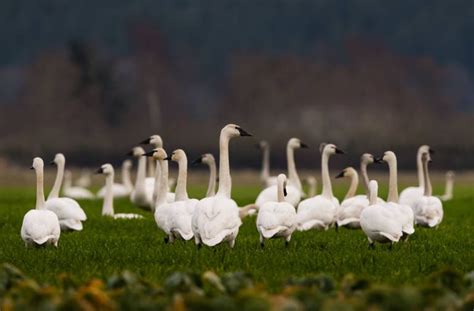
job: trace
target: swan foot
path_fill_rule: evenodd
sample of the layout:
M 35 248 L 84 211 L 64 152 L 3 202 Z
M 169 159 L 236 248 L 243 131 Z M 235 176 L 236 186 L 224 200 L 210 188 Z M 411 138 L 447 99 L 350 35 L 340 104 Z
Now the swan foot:
M 169 237 L 167 236 L 165 236 L 164 239 L 165 244 L 168 244 L 169 242 Z
M 393 243 L 390 243 L 389 248 L 390 252 L 391 251 L 393 247 Z
M 335 224 L 335 231 L 338 232 L 339 228 L 339 226 L 337 222 Z
M 285 247 L 288 248 L 289 246 L 289 242 L 287 239 L 285 242 Z
M 375 243 L 371 242 L 369 242 L 368 247 L 369 250 L 374 250 L 375 248 Z
M 261 241 L 260 244 L 260 248 L 263 249 L 265 248 L 265 245 L 263 241 Z

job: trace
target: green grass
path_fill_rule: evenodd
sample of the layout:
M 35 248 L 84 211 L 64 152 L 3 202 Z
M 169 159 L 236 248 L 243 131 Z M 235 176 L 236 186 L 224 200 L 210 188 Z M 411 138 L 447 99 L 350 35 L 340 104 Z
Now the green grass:
M 425 280 L 427 275 L 444 267 L 452 267 L 462 273 L 474 270 L 474 242 L 473 233 L 474 192 L 470 185 L 456 185 L 455 199 L 445 204 L 445 218 L 438 230 L 418 228 L 408 242 L 396 244 L 391 251 L 384 245 L 378 245 L 375 250 L 368 250 L 365 235 L 360 231 L 342 229 L 337 232 L 333 229 L 325 232 L 296 232 L 289 248 L 285 249 L 283 240 L 268 241 L 264 250 L 260 250 L 254 218 L 246 219 L 240 231 L 235 248 L 231 250 L 227 245 L 197 250 L 193 242 L 178 242 L 171 245 L 163 244 L 164 235 L 157 227 L 151 215 L 144 212 L 146 220 L 112 220 L 100 216 L 101 201 L 81 202 L 89 217 L 83 232 L 62 233 L 58 248 L 25 248 L 19 233 L 23 216 L 26 211 L 34 207 L 34 189 L 0 189 L 0 263 L 8 262 L 23 270 L 26 274 L 42 283 L 58 283 L 57 274 L 66 273 L 81 283 L 95 277 L 104 278 L 124 270 L 130 270 L 150 280 L 161 282 L 173 272 L 180 271 L 201 273 L 209 269 L 219 273 L 234 271 L 247 271 L 258 281 L 274 291 L 279 289 L 288 278 L 324 273 L 338 279 L 349 273 L 377 282 L 392 284 L 417 284 Z M 240 206 L 252 202 L 258 193 L 259 188 L 235 186 L 233 194 Z M 127 199 L 115 202 L 116 212 L 140 212 Z M 205 189 L 191 188 L 190 195 L 201 195 Z M 337 188 L 336 193 L 340 198 L 345 189 Z

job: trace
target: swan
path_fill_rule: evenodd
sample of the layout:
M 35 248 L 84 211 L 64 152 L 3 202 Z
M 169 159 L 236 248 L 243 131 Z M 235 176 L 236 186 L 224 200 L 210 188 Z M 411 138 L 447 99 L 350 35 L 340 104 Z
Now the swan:
M 260 150 L 262 150 L 262 168 L 260 176 L 261 181 L 263 186 L 266 187 L 272 186 L 277 184 L 277 177 L 275 176 L 270 176 L 270 146 L 268 142 L 266 141 L 260 141 L 258 145 L 257 145 Z
M 45 203 L 45 208 L 55 213 L 59 220 L 61 230 L 66 231 L 72 230 L 73 231 L 81 231 L 83 227 L 82 221 L 88 220 L 84 211 L 81 207 L 78 202 L 73 199 L 66 197 L 59 197 L 59 195 L 63 178 L 65 165 L 65 158 L 62 153 L 58 153 L 50 164 L 55 164 L 57 167 L 57 175 L 52 190 L 51 190 Z
M 114 169 L 111 164 L 108 163 L 101 166 L 96 172 L 98 174 L 104 174 L 106 177 L 105 194 L 103 202 L 102 212 L 102 216 L 107 216 L 111 217 L 115 219 L 134 219 L 143 218 L 143 216 L 138 214 L 126 213 L 122 213 L 114 214 L 114 184 Z
M 308 146 L 302 142 L 297 138 L 291 138 L 287 144 L 287 155 L 288 177 L 288 184 L 286 188 L 287 192 L 287 196 L 285 197 L 285 201 L 295 206 L 301 201 L 301 197 L 305 195 L 303 191 L 301 182 L 297 173 L 294 158 L 294 150 L 298 148 L 308 148 Z M 259 207 L 268 202 L 278 202 L 278 189 L 277 185 L 273 185 L 268 187 L 260 192 L 260 193 L 257 197 L 255 204 Z
M 389 169 L 389 191 L 386 204 L 388 207 L 393 209 L 394 213 L 401 224 L 404 237 L 406 237 L 414 233 L 414 216 L 412 208 L 410 206 L 399 203 L 398 191 L 397 170 L 397 159 L 395 153 L 391 151 L 388 151 L 383 154 L 382 160 L 388 163 Z
M 368 153 L 364 153 L 361 157 L 360 166 L 361 173 L 363 180 L 363 184 L 366 190 L 366 194 L 362 195 L 355 195 L 358 185 L 359 179 L 357 171 L 352 166 L 345 169 L 335 178 L 350 177 L 351 181 L 350 187 L 344 199 L 339 208 L 337 225 L 355 229 L 360 228 L 359 220 L 361 211 L 369 205 L 368 188 L 369 181 L 367 173 L 367 165 L 373 163 L 380 163 L 379 159 L 374 158 L 374 156 Z M 377 203 L 380 204 L 386 203 L 381 199 L 377 197 Z
M 188 240 L 192 239 L 194 235 L 191 225 L 192 216 L 196 206 L 199 201 L 196 199 L 189 199 L 187 192 L 187 166 L 188 162 L 185 152 L 181 149 L 176 150 L 168 157 L 163 158 L 167 153 L 162 149 L 157 149 L 161 151 L 157 155 L 162 167 L 161 172 L 161 176 L 160 187 L 154 215 L 157 224 L 167 235 L 164 242 L 172 242 L 176 239 Z M 175 201 L 171 203 L 166 203 L 166 199 L 168 178 L 168 164 L 165 160 L 171 160 L 178 163 L 178 176 Z
M 217 171 L 215 159 L 213 155 L 209 153 L 207 153 L 202 155 L 192 163 L 194 164 L 203 163 L 207 165 L 208 165 L 210 174 L 209 177 L 209 181 L 207 191 L 205 197 L 211 197 L 215 195 L 216 189 L 216 171 Z
M 322 174 L 322 194 L 306 199 L 299 203 L 297 211 L 297 216 L 298 230 L 303 231 L 314 229 L 322 229 L 327 230 L 330 226 L 336 222 L 339 205 L 339 201 L 333 195 L 328 165 L 329 157 L 334 154 L 343 154 L 344 152 L 336 147 L 334 144 L 321 144 L 320 149 L 322 152 L 322 160 L 321 164 Z
M 421 158 L 423 153 L 427 152 L 434 153 L 434 151 L 427 145 L 423 145 L 419 147 L 417 154 L 417 165 L 418 183 L 418 187 L 409 187 L 404 189 L 400 194 L 399 200 L 400 204 L 408 205 L 413 208 L 414 203 L 423 195 L 424 190 L 424 186 L 423 171 Z
M 304 179 L 306 183 L 308 186 L 308 197 L 312 197 L 316 195 L 317 193 L 317 179 L 313 176 L 309 176 Z
M 232 138 L 240 136 L 252 136 L 238 125 L 228 124 L 220 131 L 219 146 L 220 151 L 219 166 L 219 182 L 218 191 L 215 196 L 200 200 L 196 207 L 192 220 L 192 225 L 196 243 L 198 247 L 203 243 L 208 246 L 214 246 L 223 242 L 228 242 L 232 249 L 235 244 L 235 240 L 238 234 L 240 226 L 242 222 L 239 216 L 239 209 L 236 202 L 231 197 L 231 180 L 229 160 L 229 143 Z
M 89 173 L 85 170 L 81 170 L 81 174 L 79 178 L 77 179 L 76 184 L 76 185 L 80 187 L 87 188 L 91 185 L 91 177 Z
M 119 198 L 128 197 L 133 190 L 133 186 L 130 179 L 130 170 L 132 165 L 130 160 L 125 160 L 122 164 L 122 183 L 112 183 L 112 196 L 115 198 Z M 105 198 L 107 191 L 107 182 L 97 193 L 97 197 L 101 198 Z
M 286 193 L 285 186 L 286 188 L 286 177 L 283 173 L 277 176 L 278 196 L 278 202 L 267 202 L 262 205 L 258 211 L 256 223 L 257 229 L 260 235 L 260 241 L 261 247 L 264 247 L 264 240 L 279 237 L 285 239 L 286 247 L 289 244 L 292 234 L 296 228 L 296 212 L 294 206 L 284 200 Z
M 146 164 L 148 158 L 144 157 L 145 153 L 144 148 L 137 146 L 132 149 L 128 154 L 138 159 L 137 174 L 134 188 L 130 195 L 130 199 L 133 203 L 141 208 L 146 209 L 153 210 L 152 206 L 153 204 L 153 194 L 155 186 L 154 177 L 151 182 L 150 178 L 146 178 Z
M 398 242 L 403 235 L 401 223 L 396 220 L 393 210 L 386 205 L 388 204 L 381 204 L 377 202 L 378 190 L 378 183 L 374 180 L 369 181 L 370 204 L 361 212 L 360 219 L 360 226 L 367 237 L 369 242 L 369 247 L 374 247 L 374 242 L 385 243 L 390 243 L 392 244 Z
M 151 157 L 149 157 L 148 160 L 147 170 L 147 174 L 148 178 L 152 178 L 153 180 L 157 179 L 154 177 L 158 176 L 158 181 L 159 179 L 161 169 L 157 162 Z M 160 135 L 155 134 L 144 140 L 139 144 L 144 145 L 152 145 L 154 149 L 159 148 L 163 148 L 163 141 Z M 172 178 L 169 178 L 168 183 L 168 191 L 174 187 L 175 186 L 176 180 Z M 153 197 L 153 202 L 155 202 L 157 197 Z
M 423 153 L 422 158 L 424 178 L 424 193 L 422 197 L 418 199 L 414 205 L 415 223 L 419 225 L 431 228 L 436 227 L 440 224 L 443 218 L 443 208 L 441 200 L 438 197 L 432 196 L 432 188 L 428 170 L 428 163 L 432 161 L 429 152 Z
M 26 246 L 44 245 L 51 244 L 57 248 L 61 230 L 58 218 L 52 211 L 45 209 L 45 202 L 43 185 L 44 173 L 44 164 L 41 158 L 36 157 L 33 161 L 33 166 L 30 168 L 35 170 L 36 176 L 36 207 L 25 214 L 23 220 L 20 234 Z
M 94 199 L 96 198 L 94 194 L 89 190 L 85 188 L 77 186 L 72 186 L 72 174 L 70 171 L 66 170 L 64 176 L 64 180 L 63 195 L 70 198 L 75 199 Z
M 449 171 L 447 172 L 446 173 L 446 181 L 445 192 L 442 196 L 438 197 L 443 201 L 448 201 L 452 199 L 453 197 L 453 190 L 455 174 L 453 171 Z

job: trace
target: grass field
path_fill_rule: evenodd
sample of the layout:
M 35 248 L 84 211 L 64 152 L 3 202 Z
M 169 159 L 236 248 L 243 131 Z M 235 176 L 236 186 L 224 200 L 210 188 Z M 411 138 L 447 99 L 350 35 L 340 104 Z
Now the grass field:
M 56 284 L 58 274 L 66 273 L 79 282 L 84 282 L 94 277 L 105 278 L 124 270 L 130 270 L 152 281 L 160 282 L 176 271 L 195 272 L 200 273 L 210 270 L 220 273 L 232 271 L 246 271 L 272 291 L 280 290 L 288 278 L 326 273 L 338 280 L 348 273 L 376 282 L 393 285 L 406 284 L 417 284 L 425 280 L 426 276 L 445 267 L 451 267 L 463 273 L 474 270 L 474 229 L 473 225 L 474 191 L 470 185 L 456 185 L 455 199 L 445 204 L 445 218 L 438 230 L 418 228 L 408 242 L 396 244 L 391 251 L 384 245 L 378 245 L 375 250 L 368 250 L 366 238 L 361 231 L 342 229 L 337 232 L 333 229 L 325 232 L 296 232 L 290 246 L 287 250 L 281 240 L 268 241 L 264 250 L 260 250 L 254 217 L 246 219 L 240 231 L 235 248 L 231 250 L 227 245 L 197 250 L 193 242 L 180 242 L 170 245 L 163 242 L 164 235 L 156 226 L 151 214 L 144 212 L 146 220 L 113 220 L 100 216 L 102 201 L 82 201 L 81 204 L 89 216 L 83 232 L 62 233 L 58 249 L 50 248 L 26 249 L 19 235 L 23 214 L 33 207 L 35 199 L 33 189 L 7 188 L 0 190 L 0 235 L 2 242 L 0 249 L 0 263 L 8 262 L 18 267 L 27 275 L 42 283 Z M 256 187 L 240 187 L 236 185 L 232 194 L 240 206 L 252 202 L 260 189 Z M 116 212 L 137 211 L 127 199 L 115 202 Z M 190 196 L 200 196 L 205 190 L 200 188 L 190 188 Z M 346 188 L 335 188 L 336 194 L 341 197 Z M 435 187 L 438 194 L 442 191 L 439 187 Z

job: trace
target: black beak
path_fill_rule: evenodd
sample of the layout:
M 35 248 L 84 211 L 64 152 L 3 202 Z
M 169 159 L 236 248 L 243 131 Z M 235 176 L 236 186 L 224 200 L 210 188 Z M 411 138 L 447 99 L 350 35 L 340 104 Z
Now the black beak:
M 54 159 L 53 161 L 49 162 L 49 165 L 55 165 Z
M 435 154 L 435 151 L 433 149 L 429 148 L 429 153 L 431 154 Z
M 143 156 L 152 157 L 155 151 L 153 150 L 148 152 L 147 152 L 143 154 Z
M 300 142 L 300 148 L 309 148 L 309 146 L 302 142 Z
M 251 136 L 253 135 L 249 133 L 244 130 L 240 127 L 235 128 L 239 131 L 240 136 Z
M 133 151 L 130 151 L 126 153 L 126 156 L 133 156 Z
M 336 180 L 338 178 L 340 178 L 344 177 L 344 171 L 342 171 L 337 175 L 335 176 Z
M 167 156 L 164 160 L 170 161 L 171 159 L 172 161 L 171 157 L 172 156 Z
M 146 139 L 139 143 L 142 145 L 145 145 L 150 144 L 151 139 L 149 138 Z
M 30 170 L 33 170 L 35 168 L 32 166 L 31 165 Z
M 374 163 L 382 163 L 383 162 L 382 158 L 378 157 L 374 157 Z
M 95 171 L 95 174 L 103 174 L 103 172 L 104 172 L 102 167 L 98 169 Z
M 195 165 L 202 163 L 202 157 L 200 157 L 196 159 L 190 164 Z
M 342 150 L 338 148 L 336 148 L 336 154 L 344 154 L 346 153 Z
M 287 191 L 285 186 L 283 189 L 284 196 L 286 197 L 287 195 Z

